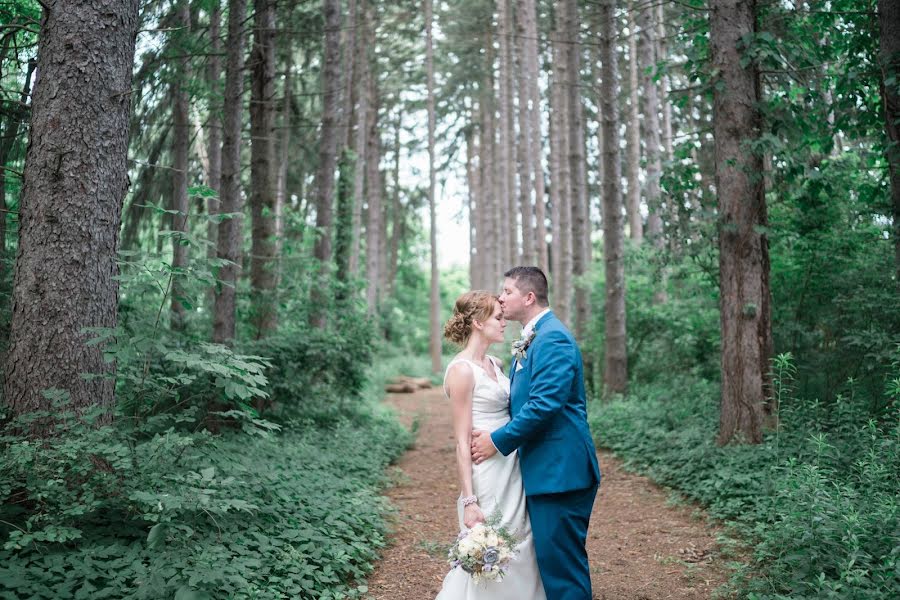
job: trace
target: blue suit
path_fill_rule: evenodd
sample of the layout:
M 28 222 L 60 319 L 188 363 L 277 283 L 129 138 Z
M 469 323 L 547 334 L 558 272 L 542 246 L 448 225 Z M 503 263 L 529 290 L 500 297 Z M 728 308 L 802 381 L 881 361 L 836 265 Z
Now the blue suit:
M 510 374 L 511 385 L 510 402 L 511 422 L 490 434 L 494 445 L 505 456 L 517 448 L 540 572 L 548 600 L 591 600 L 590 574 L 585 547 L 588 523 L 601 476 L 587 421 L 582 356 L 573 336 L 551 311 L 535 324 L 535 336 L 526 350 L 525 359 L 513 361 Z

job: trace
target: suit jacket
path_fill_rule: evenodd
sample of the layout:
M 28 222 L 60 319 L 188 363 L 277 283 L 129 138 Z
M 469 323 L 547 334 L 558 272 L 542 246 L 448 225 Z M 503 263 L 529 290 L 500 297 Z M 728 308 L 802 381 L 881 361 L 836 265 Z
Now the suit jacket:
M 526 495 L 558 493 L 582 489 L 599 484 L 601 475 L 587 421 L 582 356 L 573 336 L 551 311 L 535 324 L 535 336 L 526 351 L 526 356 L 522 361 L 514 360 L 511 369 L 510 413 L 511 422 L 491 434 L 494 445 L 505 456 L 518 449 L 520 463 Z

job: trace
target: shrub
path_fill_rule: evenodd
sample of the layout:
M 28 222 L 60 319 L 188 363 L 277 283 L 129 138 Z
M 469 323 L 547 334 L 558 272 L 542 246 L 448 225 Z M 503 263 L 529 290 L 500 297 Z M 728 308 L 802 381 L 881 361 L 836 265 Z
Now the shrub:
M 718 447 L 714 443 L 718 418 L 718 393 L 716 385 L 694 378 L 676 378 L 667 385 L 634 386 L 630 397 L 609 403 L 592 402 L 589 417 L 599 445 L 613 449 L 628 466 L 706 506 L 711 516 L 725 520 L 754 546 L 753 578 L 741 583 L 741 595 L 758 599 L 817 598 L 894 599 L 900 590 L 900 513 L 896 494 L 900 486 L 900 416 L 897 399 L 900 383 L 895 379 L 889 383 L 886 402 L 872 403 L 856 397 L 851 384 L 846 395 L 829 404 L 796 396 L 790 377 L 792 366 L 788 357 L 781 356 L 774 389 L 780 394 L 780 428 L 769 433 L 761 445 Z

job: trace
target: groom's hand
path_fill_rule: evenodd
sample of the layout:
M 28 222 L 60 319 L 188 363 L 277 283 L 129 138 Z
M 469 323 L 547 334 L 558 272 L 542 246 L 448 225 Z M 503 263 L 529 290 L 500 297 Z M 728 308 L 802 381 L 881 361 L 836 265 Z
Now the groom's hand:
M 496 454 L 497 450 L 493 443 L 489 432 L 481 430 L 474 430 L 472 434 L 471 445 L 472 460 L 475 464 L 479 464 Z

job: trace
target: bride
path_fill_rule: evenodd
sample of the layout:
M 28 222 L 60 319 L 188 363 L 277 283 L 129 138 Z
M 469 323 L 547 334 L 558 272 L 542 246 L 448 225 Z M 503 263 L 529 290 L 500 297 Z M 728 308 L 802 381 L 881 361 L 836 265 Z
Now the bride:
M 492 431 L 509 422 L 509 380 L 503 373 L 498 360 L 486 354 L 490 344 L 503 342 L 506 324 L 498 298 L 487 291 L 473 291 L 462 295 L 456 301 L 453 315 L 445 326 L 444 333 L 446 338 L 463 348 L 453 359 L 445 371 L 444 390 L 452 404 L 457 464 L 462 492 L 457 505 L 461 530 L 471 528 L 499 510 L 502 517 L 500 524 L 515 534 L 520 541 L 516 558 L 511 562 L 504 580 L 475 583 L 471 576 L 461 568 L 454 568 L 446 576 L 436 600 L 546 600 L 537 565 L 517 455 L 515 451 L 506 456 L 499 453 L 477 465 L 471 460 L 470 443 L 473 429 Z

